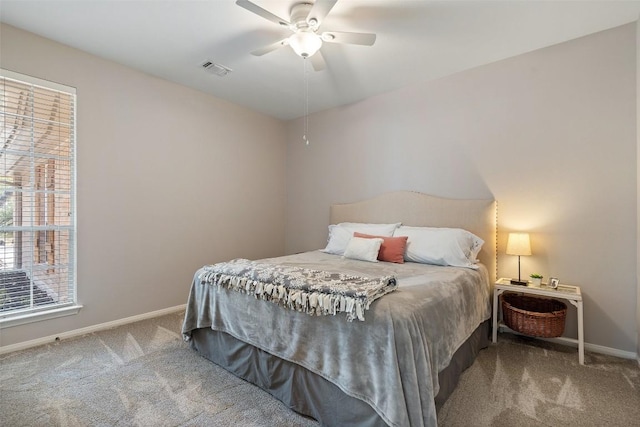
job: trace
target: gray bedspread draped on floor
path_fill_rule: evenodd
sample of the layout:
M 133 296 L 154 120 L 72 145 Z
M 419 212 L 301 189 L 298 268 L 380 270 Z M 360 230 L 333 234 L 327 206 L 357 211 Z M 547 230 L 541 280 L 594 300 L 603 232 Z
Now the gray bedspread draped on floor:
M 190 293 L 183 329 L 184 338 L 188 340 L 193 329 L 210 328 L 224 332 L 281 358 L 296 363 L 332 382 L 347 394 L 367 402 L 391 426 L 436 426 L 434 397 L 439 390 L 437 373 L 448 365 L 453 353 L 490 314 L 488 274 L 484 267 L 477 270 L 410 263 L 403 264 L 373 263 L 343 259 L 337 256 L 315 251 L 261 261 L 370 277 L 396 276 L 399 289 L 373 302 L 364 322 L 347 322 L 340 316 L 316 316 L 284 309 L 275 304 L 198 281 L 200 272 L 196 272 Z

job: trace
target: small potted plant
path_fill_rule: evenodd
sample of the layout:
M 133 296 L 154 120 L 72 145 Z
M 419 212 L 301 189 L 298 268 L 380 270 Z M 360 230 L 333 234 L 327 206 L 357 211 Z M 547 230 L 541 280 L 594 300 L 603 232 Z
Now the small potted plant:
M 531 285 L 536 287 L 540 287 L 543 277 L 542 275 L 535 273 L 534 273 L 530 275 L 531 281 Z

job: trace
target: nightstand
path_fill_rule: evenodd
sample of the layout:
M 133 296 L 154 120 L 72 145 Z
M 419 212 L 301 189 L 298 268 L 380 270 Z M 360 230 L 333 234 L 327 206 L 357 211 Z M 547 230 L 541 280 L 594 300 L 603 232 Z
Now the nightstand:
M 497 342 L 498 327 L 508 327 L 501 322 L 498 322 L 499 304 L 499 296 L 506 291 L 515 292 L 531 295 L 537 295 L 567 300 L 571 304 L 577 308 L 578 332 L 578 339 L 562 338 L 578 344 L 578 349 L 579 363 L 584 365 L 584 342 L 583 319 L 583 303 L 580 287 L 560 284 L 556 289 L 550 288 L 543 284 L 539 287 L 529 286 L 511 285 L 510 279 L 502 278 L 494 284 L 493 303 L 493 324 L 492 339 L 493 343 Z

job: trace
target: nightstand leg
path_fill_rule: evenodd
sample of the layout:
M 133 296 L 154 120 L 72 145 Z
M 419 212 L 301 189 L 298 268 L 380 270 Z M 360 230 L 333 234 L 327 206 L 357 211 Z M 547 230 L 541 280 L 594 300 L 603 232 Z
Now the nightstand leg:
M 498 296 L 504 291 L 500 290 L 494 289 L 493 299 L 493 303 L 492 334 L 492 342 L 495 343 L 497 342 L 498 314 Z
M 579 362 L 582 365 L 584 365 L 584 332 L 583 327 L 584 329 L 583 322 L 583 302 L 579 300 L 577 305 L 578 325 L 578 340 Z

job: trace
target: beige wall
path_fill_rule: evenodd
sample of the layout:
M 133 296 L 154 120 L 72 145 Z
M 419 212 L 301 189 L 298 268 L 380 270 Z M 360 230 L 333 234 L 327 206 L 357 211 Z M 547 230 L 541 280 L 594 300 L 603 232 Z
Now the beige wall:
M 414 190 L 454 198 L 496 198 L 499 203 L 501 253 L 504 249 L 506 231 L 520 230 L 532 232 L 533 257 L 522 257 L 522 275 L 538 272 L 559 277 L 562 282 L 582 286 L 585 303 L 585 334 L 587 342 L 635 354 L 637 337 L 636 324 L 636 76 L 635 23 L 526 54 L 437 80 L 415 85 L 354 104 L 312 115 L 309 122 L 311 146 L 302 144 L 302 120 L 289 122 L 287 158 L 287 253 L 323 247 L 326 243 L 329 204 L 358 200 L 391 190 Z M 517 258 L 500 254 L 499 275 L 517 276 Z M 572 309 L 567 335 L 575 336 L 575 316 Z
M 78 295 L 83 308 L 77 315 L 0 330 L 0 345 L 4 346 L 186 303 L 190 283 L 195 270 L 202 265 L 237 257 L 257 258 L 281 255 L 284 251 L 285 163 L 285 125 L 279 121 L 204 94 L 130 69 L 3 24 L 1 28 L 0 67 L 77 88 L 78 111 L 77 115 Z

